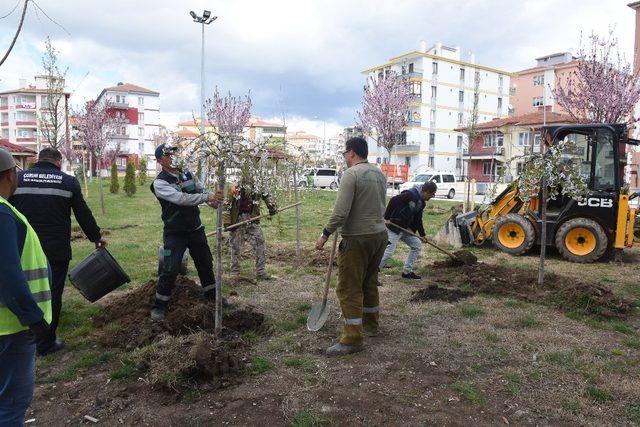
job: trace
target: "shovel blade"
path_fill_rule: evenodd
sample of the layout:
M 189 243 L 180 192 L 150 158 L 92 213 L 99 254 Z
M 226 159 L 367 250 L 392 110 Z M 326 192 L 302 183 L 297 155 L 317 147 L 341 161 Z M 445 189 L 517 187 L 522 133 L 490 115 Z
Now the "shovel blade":
M 325 303 L 317 303 L 312 306 L 307 319 L 307 329 L 310 331 L 319 331 L 323 327 L 327 320 L 330 312 L 329 306 Z

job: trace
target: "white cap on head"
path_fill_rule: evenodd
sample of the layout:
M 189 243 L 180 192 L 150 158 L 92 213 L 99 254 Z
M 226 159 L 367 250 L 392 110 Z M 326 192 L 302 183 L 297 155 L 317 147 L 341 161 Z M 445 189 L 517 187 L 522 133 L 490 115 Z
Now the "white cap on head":
M 17 167 L 19 168 L 18 164 L 15 161 L 13 157 L 10 152 L 5 149 L 1 148 L 0 149 L 0 172 L 3 172 L 12 168 Z

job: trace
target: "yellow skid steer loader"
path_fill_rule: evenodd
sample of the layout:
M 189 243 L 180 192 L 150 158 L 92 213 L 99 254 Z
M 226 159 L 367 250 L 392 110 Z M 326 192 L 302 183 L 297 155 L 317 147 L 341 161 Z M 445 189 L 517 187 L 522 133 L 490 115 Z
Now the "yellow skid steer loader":
M 576 149 L 562 155 L 565 161 L 577 163 L 589 189 L 589 196 L 579 201 L 562 196 L 547 202 L 547 246 L 555 246 L 564 258 L 573 262 L 585 263 L 599 260 L 609 249 L 619 256 L 624 248 L 640 247 L 640 227 L 638 223 L 638 209 L 630 204 L 640 193 L 629 194 L 629 188 L 623 184 L 627 148 L 631 145 L 639 145 L 640 141 L 628 138 L 626 125 L 593 124 L 583 125 L 548 126 L 544 128 L 552 143 L 568 138 L 575 143 Z M 443 229 L 452 243 L 480 245 L 491 239 L 498 249 L 514 255 L 523 254 L 536 244 L 541 245 L 541 208 L 538 196 L 526 203 L 522 200 L 517 186 L 513 184 L 494 199 L 489 206 L 480 210 L 452 216 Z

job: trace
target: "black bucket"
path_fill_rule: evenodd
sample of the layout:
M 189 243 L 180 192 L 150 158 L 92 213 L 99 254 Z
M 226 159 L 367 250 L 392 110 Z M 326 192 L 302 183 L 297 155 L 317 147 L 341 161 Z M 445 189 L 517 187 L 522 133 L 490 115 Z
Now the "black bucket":
M 90 302 L 94 302 L 125 283 L 130 282 L 130 278 L 111 255 L 105 247 L 100 247 L 75 266 L 71 271 L 68 276 L 74 287 Z

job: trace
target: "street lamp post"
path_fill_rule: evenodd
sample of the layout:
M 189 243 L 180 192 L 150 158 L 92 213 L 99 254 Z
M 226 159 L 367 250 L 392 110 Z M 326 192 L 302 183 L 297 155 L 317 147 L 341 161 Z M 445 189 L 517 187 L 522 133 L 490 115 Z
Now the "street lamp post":
M 201 42 L 201 100 L 200 104 L 201 114 L 200 129 L 201 135 L 205 135 L 205 120 L 204 101 L 205 97 L 204 93 L 205 89 L 204 65 L 205 61 L 205 31 L 204 33 L 205 24 L 210 24 L 217 19 L 217 16 L 212 16 L 210 11 L 204 9 L 203 16 L 198 16 L 194 11 L 190 11 L 190 15 L 193 19 L 193 22 L 201 24 L 202 33 Z M 199 165 L 200 167 L 200 179 L 203 184 L 203 186 L 206 181 L 207 174 L 206 170 L 206 166 L 202 158 Z

